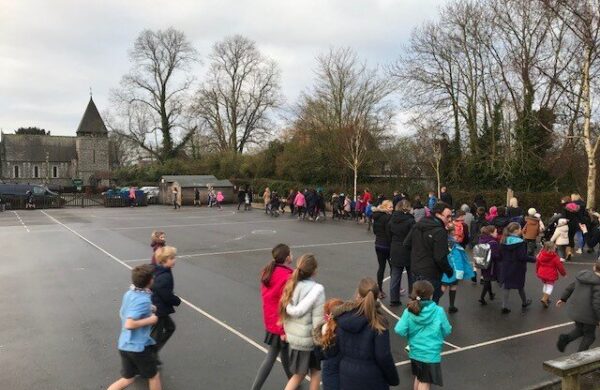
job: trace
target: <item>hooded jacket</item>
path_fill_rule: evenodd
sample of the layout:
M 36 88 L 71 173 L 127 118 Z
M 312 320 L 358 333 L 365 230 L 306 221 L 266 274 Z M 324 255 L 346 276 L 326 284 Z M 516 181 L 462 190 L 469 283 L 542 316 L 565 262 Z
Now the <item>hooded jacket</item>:
M 463 247 L 454 240 L 450 240 L 449 245 L 451 249 L 448 255 L 448 261 L 454 272 L 452 276 L 442 275 L 441 283 L 450 284 L 456 282 L 457 280 L 470 279 L 475 276 L 475 274 L 470 261 Z
M 482 277 L 486 280 L 496 280 L 499 272 L 499 264 L 501 260 L 500 245 L 494 237 L 489 235 L 480 235 L 478 242 L 480 244 L 487 244 L 490 246 L 491 256 L 491 263 L 489 268 L 481 270 Z
M 156 315 L 159 317 L 163 317 L 175 312 L 174 306 L 179 306 L 181 302 L 180 298 L 173 293 L 174 287 L 174 282 L 171 270 L 171 268 L 164 267 L 160 265 L 157 265 L 154 272 L 154 282 L 152 286 L 152 302 L 156 307 Z
M 551 238 L 551 241 L 560 246 L 569 245 L 569 227 L 566 219 L 562 218 L 558 220 L 558 224 Z
M 564 276 L 566 276 L 566 272 L 564 267 L 558 255 L 554 252 L 548 252 L 543 250 L 537 255 L 536 266 L 536 273 L 539 278 L 543 281 L 553 282 L 559 279 L 559 273 Z
M 411 272 L 418 276 L 433 280 L 441 280 L 442 272 L 449 276 L 453 276 L 453 271 L 448 262 L 448 234 L 442 221 L 435 217 L 426 217 L 416 224 L 407 236 L 404 242 L 405 247 L 410 248 L 411 258 Z
M 371 328 L 367 318 L 363 315 L 358 315 L 354 305 L 346 308 L 342 314 L 336 316 L 337 327 L 336 332 L 336 350 L 339 355 L 339 369 L 340 389 L 349 390 L 388 390 L 390 385 L 395 386 L 399 384 L 399 378 L 391 352 L 390 345 L 389 330 L 379 332 Z
M 523 235 L 524 239 L 529 240 L 536 240 L 540 232 L 540 221 L 538 218 L 527 216 L 525 219 L 525 225 L 523 229 Z
M 292 275 L 292 269 L 282 264 L 276 264 L 273 270 L 268 286 L 261 283 L 261 291 L 263 311 L 263 318 L 266 331 L 274 334 L 281 335 L 285 334 L 283 327 L 279 322 L 279 304 L 284 287 L 286 283 Z
M 389 227 L 391 235 L 391 249 L 390 254 L 391 258 L 390 262 L 392 266 L 399 267 L 410 267 L 410 251 L 404 246 L 404 242 L 411 229 L 415 224 L 415 219 L 412 214 L 399 211 L 395 211 L 390 218 Z
M 529 262 L 535 262 L 534 258 L 527 255 L 527 246 L 524 240 L 519 237 L 513 236 L 507 236 L 505 243 L 501 244 L 500 252 L 501 256 L 499 279 L 498 279 L 505 289 L 520 289 L 524 287 L 528 261 Z
M 291 348 L 300 351 L 310 351 L 314 349 L 313 333 L 313 329 L 319 325 L 323 320 L 324 312 L 323 306 L 325 302 L 324 287 L 311 279 L 307 279 L 298 282 L 293 292 L 291 302 L 287 305 L 286 310 L 288 316 L 283 320 L 283 325 L 287 340 Z
M 391 235 L 389 223 L 391 216 L 385 212 L 381 211 L 375 211 L 373 214 L 373 232 L 375 235 L 375 246 L 387 248 L 390 248 L 391 239 Z
M 584 270 L 577 274 L 575 281 L 566 288 L 561 297 L 561 300 L 567 302 L 567 308 L 569 317 L 573 320 L 580 323 L 597 325 L 600 320 L 600 277 L 591 270 Z
M 451 333 L 452 328 L 442 307 L 436 305 L 434 301 L 428 300 L 423 300 L 420 302 L 421 310 L 418 316 L 409 311 L 411 310 L 405 309 L 400 319 L 394 329 L 397 334 L 408 339 L 408 344 L 410 348 L 409 357 L 415 360 L 426 363 L 441 363 L 441 355 L 444 339 Z

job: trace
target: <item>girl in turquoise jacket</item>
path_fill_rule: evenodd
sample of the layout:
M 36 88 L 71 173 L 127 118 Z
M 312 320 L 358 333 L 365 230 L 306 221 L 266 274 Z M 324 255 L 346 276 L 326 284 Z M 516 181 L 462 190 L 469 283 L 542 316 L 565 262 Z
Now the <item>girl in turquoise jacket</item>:
M 473 278 L 475 274 L 470 261 L 464 249 L 454 238 L 454 229 L 452 224 L 448 228 L 449 251 L 448 258 L 448 262 L 454 271 L 451 277 L 449 277 L 444 273 L 441 280 L 442 286 L 442 292 L 444 293 L 449 289 L 449 313 L 456 313 L 458 310 L 455 305 L 455 300 L 459 282 L 461 280 L 467 280 Z
M 441 353 L 444 340 L 451 332 L 452 328 L 443 309 L 435 304 L 432 300 L 434 288 L 428 281 L 418 281 L 413 284 L 412 300 L 407 306 L 395 328 L 395 332 L 401 336 L 407 338 L 410 349 L 409 356 L 411 360 L 412 372 L 415 378 L 414 389 L 429 390 L 431 384 L 443 386 L 441 367 Z

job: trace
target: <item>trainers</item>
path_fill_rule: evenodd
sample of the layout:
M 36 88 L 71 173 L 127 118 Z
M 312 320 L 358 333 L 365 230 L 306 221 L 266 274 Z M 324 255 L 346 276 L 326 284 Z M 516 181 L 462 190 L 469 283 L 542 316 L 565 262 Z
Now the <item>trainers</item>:
M 558 350 L 562 353 L 565 349 L 568 344 L 568 336 L 565 334 L 560 334 L 556 345 Z
M 486 303 L 485 299 L 482 298 L 478 300 L 481 305 L 487 305 L 487 301 Z
M 449 307 L 448 312 L 450 313 L 454 313 L 458 312 L 458 308 L 454 307 Z
M 581 248 L 578 248 L 575 253 L 578 254 L 582 254 L 583 253 Z
M 526 302 L 522 304 L 522 308 L 525 308 L 531 305 L 532 302 L 531 299 L 528 299 L 525 301 Z

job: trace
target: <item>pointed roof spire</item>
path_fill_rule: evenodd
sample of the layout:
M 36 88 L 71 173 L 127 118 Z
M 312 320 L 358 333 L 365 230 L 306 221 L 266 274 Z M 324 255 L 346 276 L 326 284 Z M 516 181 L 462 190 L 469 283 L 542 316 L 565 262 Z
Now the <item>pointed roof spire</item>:
M 90 100 L 78 127 L 77 131 L 77 135 L 87 135 L 106 136 L 108 132 L 95 104 L 91 96 L 90 95 Z

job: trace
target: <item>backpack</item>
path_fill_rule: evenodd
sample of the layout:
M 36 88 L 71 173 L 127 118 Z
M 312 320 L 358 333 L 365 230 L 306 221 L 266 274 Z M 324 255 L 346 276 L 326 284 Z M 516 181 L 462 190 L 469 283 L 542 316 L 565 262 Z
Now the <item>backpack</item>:
M 372 206 L 370 203 L 368 206 L 367 204 L 365 211 L 365 215 L 370 218 L 371 217 L 373 213 Z
M 478 244 L 473 247 L 472 254 L 475 263 L 475 267 L 481 269 L 488 269 L 491 264 L 491 249 L 489 244 Z
M 465 239 L 464 222 L 454 223 L 455 232 L 454 234 L 456 242 L 460 244 L 464 242 Z

